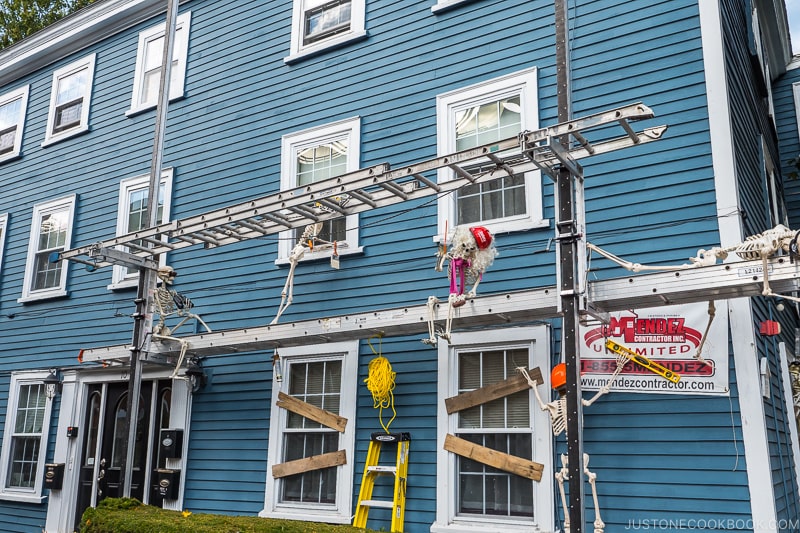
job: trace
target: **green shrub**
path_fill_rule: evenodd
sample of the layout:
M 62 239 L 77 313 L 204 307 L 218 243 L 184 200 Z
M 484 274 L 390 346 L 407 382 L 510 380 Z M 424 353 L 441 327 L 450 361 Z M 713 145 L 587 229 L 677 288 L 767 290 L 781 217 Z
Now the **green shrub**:
M 154 506 L 144 505 L 136 499 L 128 498 L 106 498 L 100 502 L 96 508 L 88 508 L 82 516 L 80 532 L 85 533 L 352 533 L 370 531 L 347 526 L 263 518 L 249 516 L 235 516 L 207 514 L 165 510 Z

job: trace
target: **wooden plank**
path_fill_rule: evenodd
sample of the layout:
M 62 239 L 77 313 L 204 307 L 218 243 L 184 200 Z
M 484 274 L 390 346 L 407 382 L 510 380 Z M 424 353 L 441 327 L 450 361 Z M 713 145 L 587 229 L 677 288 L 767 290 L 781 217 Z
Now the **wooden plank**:
M 344 432 L 347 423 L 347 419 L 335 414 L 312 405 L 282 392 L 279 392 L 279 398 L 276 404 L 278 406 L 340 432 Z
M 494 383 L 478 389 L 445 399 L 445 403 L 448 415 L 459 411 L 497 399 L 505 397 L 515 393 L 529 388 L 529 384 L 523 375 L 519 373 L 517 375 L 500 382 Z M 529 375 L 539 384 L 543 383 L 540 368 L 536 367 L 529 371 Z
M 536 481 L 540 481 L 544 466 L 539 463 L 507 454 L 478 445 L 452 435 L 447 434 L 444 445 L 445 450 L 495 468 L 508 472 Z
M 342 465 L 347 463 L 345 450 L 341 450 L 333 452 L 273 465 L 272 473 L 274 478 L 280 478 L 315 470 Z

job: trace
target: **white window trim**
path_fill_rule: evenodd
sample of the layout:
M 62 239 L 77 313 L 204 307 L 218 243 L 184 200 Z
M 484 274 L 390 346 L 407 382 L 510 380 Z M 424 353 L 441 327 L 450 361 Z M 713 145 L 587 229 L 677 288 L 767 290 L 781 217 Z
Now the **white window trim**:
M 23 283 L 22 297 L 16 300 L 20 303 L 63 296 L 67 295 L 66 285 L 69 262 L 64 263 L 61 272 L 59 287 L 34 291 L 29 288 L 34 276 L 33 268 L 35 264 L 35 258 L 38 247 L 38 233 L 40 229 L 39 221 L 42 215 L 67 208 L 69 221 L 64 249 L 69 249 L 71 244 L 71 238 L 74 222 L 74 210 L 76 199 L 75 194 L 66 197 L 34 205 L 26 266 Z
M 176 31 L 173 52 L 173 61 L 177 61 L 177 66 L 173 65 L 171 69 L 171 78 L 169 92 L 169 99 L 173 100 L 183 97 L 184 93 L 191 17 L 191 12 L 187 11 L 179 15 L 176 20 Z M 126 113 L 126 117 L 148 109 L 155 108 L 158 102 L 140 103 L 140 97 L 144 81 L 144 73 L 145 50 L 148 43 L 165 35 L 166 22 L 140 32 L 137 51 L 137 55 L 130 109 Z M 176 33 L 179 28 L 182 33 Z
M 431 527 L 431 532 L 452 533 L 463 533 L 485 531 L 487 527 L 513 532 L 554 531 L 553 452 L 553 442 L 549 415 L 539 408 L 532 391 L 530 391 L 530 409 L 533 432 L 533 460 L 544 465 L 541 481 L 534 485 L 534 506 L 536 522 L 489 517 L 464 517 L 456 515 L 455 485 L 456 465 L 455 455 L 444 450 L 444 442 L 447 434 L 456 432 L 457 414 L 447 415 L 444 399 L 455 395 L 457 390 L 457 353 L 462 350 L 483 347 L 499 348 L 516 347 L 527 347 L 530 353 L 529 368 L 540 367 L 544 381 L 540 392 L 549 395 L 549 375 L 550 359 L 549 332 L 547 326 L 532 327 L 510 328 L 492 331 L 492 342 L 487 342 L 486 331 L 454 333 L 450 344 L 439 342 L 438 348 L 437 451 L 437 503 L 436 520 Z
M 47 454 L 47 447 L 53 400 L 47 399 L 40 441 L 40 452 L 38 460 L 35 485 L 33 489 L 10 488 L 6 487 L 11 448 L 11 440 L 10 436 L 13 432 L 13 423 L 16 418 L 16 412 L 19 390 L 22 385 L 41 383 L 49 374 L 48 370 L 16 373 L 12 374 L 11 378 L 3 440 L 0 455 L 0 462 L 3 466 L 0 470 L 0 500 L 33 503 L 41 503 L 46 496 L 42 496 L 44 467 Z
M 0 154 L 0 162 L 15 158 L 20 155 L 25 122 L 29 91 L 29 85 L 17 89 L 0 96 L 0 107 L 17 99 L 21 100 L 20 110 L 17 125 L 17 134 L 15 135 L 14 146 L 12 151 L 4 154 Z
M 90 130 L 88 121 L 90 108 L 96 57 L 96 54 L 92 54 L 87 57 L 61 68 L 54 72 L 51 88 L 51 95 L 45 139 L 42 144 L 43 147 L 84 132 Z M 55 123 L 57 92 L 58 83 L 60 79 L 78 72 L 87 68 L 87 81 L 82 106 L 80 124 L 60 132 L 54 133 L 53 128 Z
M 800 138 L 800 82 L 796 82 L 792 84 L 792 88 L 793 100 L 795 112 L 795 130 Z
M 278 502 L 279 496 L 279 481 L 272 476 L 272 466 L 282 463 L 283 449 L 281 428 L 285 425 L 286 410 L 276 406 L 279 391 L 288 389 L 288 380 L 278 381 L 277 374 L 273 372 L 273 380 L 269 442 L 267 473 L 264 508 L 258 515 L 263 517 L 308 521 L 320 521 L 341 524 L 348 524 L 352 522 L 352 502 L 354 467 L 356 413 L 359 341 L 336 342 L 302 347 L 281 348 L 280 355 L 285 369 L 288 361 L 317 361 L 336 358 L 342 359 L 342 377 L 339 415 L 349 420 L 340 438 L 340 449 L 346 450 L 347 462 L 343 465 L 338 466 L 336 497 L 337 502 L 335 506 L 317 506 L 307 503 L 290 504 Z
M 8 213 L 0 214 L 0 275 L 3 270 L 3 257 L 5 245 L 6 238 L 8 231 Z
M 284 58 L 284 63 L 290 63 L 319 52 L 326 49 L 335 47 L 367 37 L 367 33 L 365 29 L 365 0 L 352 0 L 351 7 L 351 23 L 349 31 L 303 46 L 304 29 L 304 0 L 293 0 L 292 24 L 290 50 L 290 55 Z
M 281 144 L 281 190 L 288 190 L 297 188 L 296 173 L 296 154 L 298 150 L 310 145 L 318 144 L 334 138 L 340 138 L 347 135 L 348 143 L 347 173 L 358 170 L 360 162 L 360 116 L 351 118 L 311 128 L 283 136 Z M 359 245 L 359 214 L 346 216 L 346 241 L 337 245 L 337 253 L 341 256 L 364 252 Z M 278 259 L 275 261 L 275 265 L 288 264 L 291 251 L 296 244 L 293 230 L 288 230 L 279 233 Z M 316 252 L 308 251 L 304 254 L 303 261 L 329 257 L 333 253 L 329 247 Z
M 117 214 L 116 236 L 128 234 L 127 226 L 129 211 L 129 203 L 128 199 L 131 192 L 149 187 L 149 175 L 144 175 L 123 179 L 120 183 L 120 187 Z M 138 285 L 138 274 L 126 274 L 127 268 L 121 265 L 114 265 L 112 271 L 112 283 L 106 287 L 112 290 L 134 287 Z M 173 176 L 173 168 L 163 169 L 160 184 L 164 189 L 164 203 L 162 215 L 162 222 L 169 222 Z M 166 265 L 166 254 L 160 254 L 160 265 Z M 124 247 L 119 248 L 124 251 Z
M 522 130 L 537 130 L 538 124 L 537 67 L 531 68 L 438 95 L 436 100 L 437 118 L 437 151 L 439 156 L 455 153 L 455 110 L 519 93 L 522 110 Z M 527 215 L 487 221 L 479 223 L 495 234 L 526 230 L 536 228 L 549 227 L 549 221 L 543 219 L 543 202 L 540 170 L 525 172 L 526 204 Z M 447 227 L 451 230 L 456 224 L 456 196 L 451 194 L 440 196 L 438 200 L 438 234 L 433 240 L 439 240 Z M 440 168 L 438 172 L 438 181 L 442 183 L 454 179 L 454 172 L 447 168 Z
M 439 0 L 436 4 L 431 7 L 431 12 L 435 13 L 457 6 L 457 5 L 469 2 L 474 0 Z

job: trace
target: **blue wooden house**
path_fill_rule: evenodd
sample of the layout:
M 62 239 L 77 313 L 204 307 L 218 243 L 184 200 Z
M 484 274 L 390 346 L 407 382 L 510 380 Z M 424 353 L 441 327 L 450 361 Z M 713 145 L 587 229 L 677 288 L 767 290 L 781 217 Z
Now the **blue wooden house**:
M 479 164 L 448 166 L 440 158 L 558 124 L 555 5 L 544 0 L 310 0 L 276 1 L 184 0 L 177 14 L 156 217 L 161 225 L 189 221 L 290 197 L 340 178 L 439 160 L 430 179 L 442 192 L 422 197 L 413 186 L 393 194 L 407 200 L 381 204 L 352 191 L 323 193 L 310 204 L 322 217 L 321 246 L 306 247 L 294 266 L 293 253 L 304 240 L 282 205 L 251 216 L 285 227 L 223 244 L 201 229 L 156 259 L 179 273 L 169 289 L 190 300 L 210 332 L 192 318 L 170 335 L 189 343 L 178 366 L 175 342 L 150 335 L 149 349 L 173 354 L 142 361 L 140 403 L 133 418 L 128 410 L 130 353 L 139 272 L 125 264 L 93 266 L 53 256 L 100 242 L 133 254 L 146 240 L 111 242 L 145 226 L 165 30 L 164 0 L 101 0 L 0 53 L 0 531 L 73 532 L 84 509 L 123 492 L 129 420 L 136 419 L 130 495 L 167 509 L 352 524 L 372 434 L 389 430 L 411 435 L 403 529 L 408 532 L 555 531 L 565 527 L 557 474 L 566 446 L 529 386 L 454 410 L 451 401 L 519 377 L 518 367 L 541 370 L 540 396 L 551 402 L 550 369 L 566 357 L 555 304 L 557 203 L 552 178 L 537 166 L 449 190 L 447 184 L 483 172 Z M 642 265 L 682 265 L 703 249 L 733 246 L 780 224 L 799 227 L 788 162 L 798 151 L 797 100 L 784 3 L 761 0 L 574 0 L 567 3 L 569 94 L 572 117 L 594 116 L 640 102 L 648 110 L 634 128 L 669 127 L 657 140 L 584 158 L 585 240 L 610 253 Z M 658 324 L 679 325 L 700 306 L 691 329 L 703 334 L 708 299 L 717 303 L 704 354 L 714 365 L 694 367 L 699 358 L 647 352 L 653 359 L 696 372 L 695 388 L 661 387 L 658 375 L 614 390 L 584 409 L 582 440 L 597 480 L 598 503 L 605 529 L 800 531 L 800 451 L 789 367 L 798 354 L 798 306 L 789 298 L 759 296 L 765 270 L 732 252 L 727 263 L 673 273 L 632 273 L 596 253 L 584 267 L 586 291 L 604 301 L 621 336 L 642 321 L 646 342 L 669 342 Z M 437 253 L 459 225 L 488 229 L 500 254 L 482 277 L 477 297 L 454 312 L 452 337 L 427 344 L 426 301 L 436 295 L 437 328 L 443 325 L 449 284 L 446 272 L 436 271 Z M 391 362 L 394 380 L 392 403 L 379 413 L 367 384 L 371 361 L 382 355 Z M 777 294 L 793 295 L 796 263 L 776 251 L 767 268 Z M 484 462 L 485 450 L 541 470 L 534 478 Z M 377 507 L 369 513 L 368 527 L 391 529 L 391 513 Z M 275 320 L 290 269 L 294 275 L 292 304 Z M 582 333 L 596 340 L 613 333 L 594 322 Z M 452 441 L 479 451 L 472 459 L 455 450 Z M 597 519 L 590 496 L 585 504 L 588 523 Z M 340 425 L 321 424 L 320 411 Z M 598 389 L 585 380 L 587 400 Z

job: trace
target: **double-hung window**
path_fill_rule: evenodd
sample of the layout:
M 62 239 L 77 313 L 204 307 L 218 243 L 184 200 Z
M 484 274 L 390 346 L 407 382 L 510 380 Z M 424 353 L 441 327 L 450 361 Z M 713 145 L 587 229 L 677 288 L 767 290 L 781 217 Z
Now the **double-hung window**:
M 293 19 L 290 56 L 285 59 L 288 62 L 303 56 L 365 36 L 365 0 L 294 0 L 293 9 Z
M 537 84 L 536 69 L 532 68 L 437 96 L 437 149 L 440 156 L 514 137 L 524 130 L 536 130 L 538 125 Z M 500 171 L 498 177 L 482 183 L 465 185 L 454 194 L 442 196 L 439 201 L 439 233 L 443 234 L 445 227 L 452 228 L 458 225 L 483 225 L 494 233 L 522 230 L 547 226 L 547 222 L 542 220 L 541 176 L 539 170 L 509 176 Z M 465 170 L 476 174 L 489 169 L 496 169 L 496 165 L 487 159 L 470 164 Z M 439 169 L 438 180 L 444 182 L 457 178 L 454 171 L 448 168 Z
M 440 445 L 450 435 L 489 449 L 546 465 L 541 481 L 534 481 L 506 471 L 491 467 L 476 460 L 451 453 L 440 455 L 437 471 L 439 477 L 437 499 L 444 504 L 437 509 L 437 519 L 431 531 L 473 531 L 481 527 L 511 531 L 530 531 L 533 526 L 545 530 L 553 530 L 551 433 L 548 415 L 540 409 L 529 389 L 449 414 L 444 407 L 444 399 L 489 386 L 518 375 L 517 367 L 545 369 L 549 369 L 548 329 L 542 327 L 514 328 L 493 332 L 491 343 L 486 342 L 485 332 L 454 334 L 451 344 L 442 343 L 439 347 L 439 395 L 438 429 Z M 547 394 L 549 387 L 543 386 L 541 394 Z
M 87 130 L 95 62 L 95 53 L 91 55 L 64 67 L 54 73 L 53 78 L 47 128 L 43 145 L 48 144 Z
M 75 201 L 76 197 L 72 196 L 34 205 L 27 261 L 22 296 L 19 301 L 26 301 L 66 295 L 67 266 L 64 260 L 52 261 L 52 254 L 62 252 L 70 247 Z
M 141 32 L 139 38 L 131 107 L 127 114 L 131 114 L 156 106 L 158 102 L 159 83 L 165 43 L 165 23 Z M 182 97 L 184 93 L 191 13 L 185 12 L 177 16 L 174 38 L 173 59 L 171 67 L 169 94 L 170 100 Z
M 287 190 L 307 185 L 359 169 L 360 151 L 360 121 L 357 117 L 283 136 L 282 141 L 281 190 Z M 330 243 L 337 242 L 337 250 L 340 255 L 359 251 L 358 215 L 349 215 L 328 220 L 324 222 L 319 238 Z M 285 262 L 303 231 L 303 227 L 292 231 L 281 231 L 279 245 L 279 262 Z M 319 252 L 307 252 L 304 257 L 309 259 L 331 254 L 331 247 L 322 246 Z M 346 205 L 348 197 L 341 197 L 333 200 Z M 315 209 L 325 209 L 321 206 L 311 206 Z M 291 219 L 292 213 L 283 213 Z
M 0 462 L 0 499 L 31 502 L 39 502 L 42 497 L 43 471 L 52 401 L 47 394 L 47 388 L 43 380 L 47 376 L 47 372 L 35 372 L 12 375 Z
M 118 236 L 137 231 L 145 227 L 148 221 L 145 220 L 149 190 L 149 176 L 145 175 L 121 180 L 120 187 L 117 226 L 116 232 Z M 173 168 L 163 170 L 159 188 L 157 207 L 157 223 L 168 221 L 170 216 L 170 203 L 172 184 Z M 138 277 L 138 269 L 115 264 L 113 268 L 111 289 L 134 286 Z M 165 264 L 166 258 L 162 254 L 161 261 Z M 128 251 L 126 247 L 121 251 Z
M 273 398 L 271 417 L 268 478 L 263 516 L 340 523 L 350 523 L 353 483 L 353 464 L 357 377 L 358 341 L 352 341 L 305 347 L 281 349 L 282 373 L 274 372 Z M 295 399 L 344 418 L 347 422 L 343 430 L 329 427 L 293 411 L 277 405 L 279 391 Z M 293 461 L 316 457 L 324 454 L 339 455 L 342 459 L 337 466 L 315 469 L 302 468 L 297 471 L 279 472 Z
M 20 155 L 26 109 L 28 98 L 29 87 L 28 85 L 0 96 L 0 162 Z

